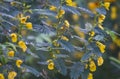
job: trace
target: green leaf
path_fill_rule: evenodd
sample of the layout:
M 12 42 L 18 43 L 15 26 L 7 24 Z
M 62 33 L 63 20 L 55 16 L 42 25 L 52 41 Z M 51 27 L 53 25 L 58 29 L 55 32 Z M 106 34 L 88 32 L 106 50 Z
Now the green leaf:
M 50 35 L 46 34 L 41 34 L 36 37 L 36 42 L 41 43 L 44 41 L 46 41 L 50 43 L 51 42 Z
M 0 55 L 0 60 L 2 64 L 6 64 L 8 61 L 8 60 L 3 54 L 1 57 Z
M 57 58 L 59 59 L 54 60 L 55 66 L 59 72 L 63 75 L 67 75 L 67 68 L 66 67 L 63 59 Z
M 94 17 L 94 14 L 89 10 L 85 8 L 82 7 L 78 7 L 76 8 L 82 12 L 84 12 L 88 14 L 92 17 Z
M 12 47 L 14 51 L 17 51 L 16 47 L 13 43 L 7 42 L 6 43 L 7 45 Z
M 83 79 L 87 79 L 89 72 L 89 70 L 85 70 L 81 75 L 81 78 Z
M 42 15 L 53 16 L 54 17 L 58 14 L 55 12 L 51 11 L 47 9 L 33 9 L 30 11 L 34 11 L 32 12 Z
M 100 41 L 104 40 L 104 36 L 98 35 L 97 35 L 92 39 L 98 40 L 96 41 Z
M 15 17 L 11 15 L 4 13 L 0 12 L 0 16 L 7 17 L 13 19 L 15 19 Z
M 25 65 L 21 66 L 27 70 L 24 72 L 27 72 L 31 73 L 37 77 L 41 76 L 40 75 L 40 72 L 35 69 L 35 68 Z
M 74 14 L 81 15 L 80 13 L 76 8 L 69 6 L 64 5 L 63 7 L 62 5 L 62 9 L 65 9 L 63 10 L 68 11 Z
M 82 56 L 81 61 L 85 61 L 88 60 L 93 53 L 88 52 L 86 53 Z
M 70 52 L 76 51 L 75 50 L 71 43 L 67 42 L 63 40 L 59 40 L 58 43 L 66 50 Z
M 74 64 L 71 69 L 70 75 L 71 79 L 78 79 L 80 76 L 83 71 L 84 73 L 84 65 L 79 62 L 78 62 L 74 63 Z

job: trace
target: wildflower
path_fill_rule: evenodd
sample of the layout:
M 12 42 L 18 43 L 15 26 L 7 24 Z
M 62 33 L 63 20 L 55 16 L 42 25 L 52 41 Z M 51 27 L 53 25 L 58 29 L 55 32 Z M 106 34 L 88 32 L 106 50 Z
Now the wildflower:
M 106 52 L 105 51 L 106 46 L 100 42 L 98 40 L 96 43 L 102 53 Z
M 108 10 L 109 10 L 110 4 L 110 2 L 104 2 L 104 7 Z
M 32 23 L 31 22 L 27 22 L 26 25 L 26 26 L 28 29 L 32 29 Z
M 98 18 L 98 23 L 102 23 L 104 21 L 105 17 L 105 15 L 101 14 Z
M 68 29 L 70 25 L 67 19 L 66 21 L 65 19 L 64 24 Z
M 27 47 L 24 41 L 19 41 L 18 44 L 23 51 L 24 53 L 27 49 Z
M 5 79 L 4 75 L 1 73 L 0 74 L 0 79 Z
M 59 43 L 57 43 L 57 40 L 54 40 L 53 43 L 53 45 L 58 47 L 59 45 Z
M 88 4 L 88 8 L 94 12 L 96 12 L 96 8 L 97 8 L 101 5 L 97 2 L 89 2 Z
M 54 62 L 50 59 L 46 62 L 48 62 L 48 68 L 49 70 L 53 70 L 54 68 Z
M 102 57 L 100 57 L 102 56 L 98 57 L 97 63 L 99 67 L 100 66 L 102 65 L 104 61 Z
M 54 63 L 52 62 L 51 61 L 48 65 L 48 69 L 51 70 L 55 69 L 54 68 Z
M 91 71 L 93 72 L 96 71 L 96 66 L 93 60 L 91 60 L 89 64 L 90 70 Z
M 9 57 L 14 57 L 14 53 L 16 52 L 13 51 L 9 51 L 8 54 Z
M 117 17 L 117 9 L 114 5 L 112 8 L 111 6 L 111 16 L 110 14 L 111 18 L 112 19 L 116 19 Z
M 14 79 L 17 75 L 18 74 L 14 71 L 10 71 L 8 74 L 8 79 Z
M 93 37 L 95 34 L 95 33 L 96 32 L 92 31 L 88 34 Z
M 57 15 L 56 18 L 61 18 L 65 13 L 65 11 L 64 10 L 60 10 Z
M 68 41 L 70 40 L 65 36 L 61 36 L 62 41 L 63 40 Z
M 89 73 L 87 79 L 93 79 L 93 74 L 91 73 Z
M 71 0 L 66 0 L 65 3 L 66 1 L 66 5 L 70 6 L 75 7 L 77 6 L 76 2 L 74 2 Z
M 51 7 L 50 5 L 50 10 L 52 11 L 56 11 L 57 9 L 57 7 L 52 5 Z
M 12 33 L 11 35 L 10 33 L 10 36 L 12 40 L 12 42 L 17 42 L 17 34 L 16 33 Z
M 68 3 L 72 3 L 72 0 L 65 0 L 67 4 Z
M 16 65 L 19 69 L 20 67 L 23 62 L 23 61 L 19 59 L 20 60 L 16 60 Z
M 20 23 L 25 24 L 27 19 L 27 17 L 24 17 L 20 18 Z
M 16 3 L 15 1 L 11 1 L 10 3 L 13 7 L 14 5 L 15 7 Z
M 74 21 L 77 21 L 79 18 L 80 17 L 76 14 L 73 14 L 72 17 Z

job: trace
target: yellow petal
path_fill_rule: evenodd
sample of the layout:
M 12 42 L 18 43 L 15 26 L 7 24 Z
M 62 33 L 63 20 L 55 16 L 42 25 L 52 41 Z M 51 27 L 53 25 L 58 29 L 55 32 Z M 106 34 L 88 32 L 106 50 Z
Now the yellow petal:
M 12 42 L 17 42 L 17 34 L 15 33 L 14 33 L 10 34 L 10 35 Z
M 4 75 L 1 73 L 0 74 L 0 79 L 5 79 Z
M 23 51 L 24 53 L 27 49 L 27 47 L 24 41 L 19 41 L 18 44 Z
M 109 10 L 110 4 L 110 2 L 104 2 L 104 7 L 108 10 Z
M 28 29 L 32 29 L 32 23 L 31 22 L 27 22 L 26 25 L 26 26 Z
M 9 51 L 8 54 L 8 56 L 13 57 L 14 57 L 14 53 L 16 52 L 12 51 Z
M 91 73 L 92 72 L 96 71 L 96 66 L 94 62 L 95 61 L 90 61 L 89 65 L 90 69 Z
M 87 79 L 93 79 L 93 74 L 91 73 L 89 73 Z
M 19 59 L 20 60 L 16 60 L 16 65 L 19 69 L 20 67 L 23 62 L 23 61 Z
M 18 74 L 14 71 L 10 71 L 8 74 L 8 79 L 14 79 L 17 75 Z
M 54 68 L 54 63 L 52 62 L 48 64 L 48 68 L 49 70 L 53 70 Z
M 97 64 L 98 62 L 98 66 L 101 66 L 102 65 L 104 61 L 102 57 L 98 57 Z

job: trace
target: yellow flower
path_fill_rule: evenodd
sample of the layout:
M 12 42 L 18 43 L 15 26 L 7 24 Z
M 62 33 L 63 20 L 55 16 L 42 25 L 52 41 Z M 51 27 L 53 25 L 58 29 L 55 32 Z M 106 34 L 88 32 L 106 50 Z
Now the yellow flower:
M 78 21 L 79 17 L 77 14 L 73 14 L 72 17 L 74 21 Z
M 94 12 L 95 14 L 96 12 L 96 8 L 97 8 L 101 5 L 97 2 L 89 2 L 88 4 L 88 8 Z
M 12 40 L 12 42 L 17 42 L 17 34 L 16 33 L 12 33 L 11 35 L 10 33 L 10 36 Z
M 72 0 L 65 0 L 67 4 L 68 3 L 72 3 Z
M 32 29 L 32 23 L 31 22 L 27 22 L 26 25 L 26 26 L 28 29 Z
M 92 72 L 96 71 L 96 66 L 93 60 L 91 61 L 90 61 L 89 65 L 91 73 Z
M 61 18 L 65 13 L 65 11 L 61 9 L 58 13 L 56 17 L 57 18 Z
M 4 75 L 1 73 L 0 74 L 0 79 L 5 79 Z
M 93 79 L 93 74 L 91 73 L 89 73 L 87 79 Z
M 108 10 L 109 10 L 110 4 L 110 2 L 104 2 L 104 7 Z
M 17 75 L 18 74 L 14 71 L 12 71 L 8 73 L 8 79 L 14 79 Z
M 104 61 L 102 57 L 98 57 L 97 63 L 99 67 L 100 66 L 102 65 Z
M 21 17 L 20 19 L 20 23 L 25 24 L 27 19 L 27 17 Z
M 110 14 L 111 18 L 112 19 L 116 19 L 117 17 L 117 9 L 114 5 L 112 8 L 111 6 L 111 16 Z
M 54 63 L 52 62 L 51 61 L 48 65 L 48 69 L 51 70 L 55 69 L 54 68 Z
M 9 3 L 13 6 L 17 5 L 16 4 L 16 3 L 17 2 L 13 1 Z
M 67 19 L 66 21 L 65 19 L 64 24 L 68 29 L 70 25 Z
M 20 60 L 16 60 L 16 65 L 19 69 L 20 67 L 23 62 L 23 61 L 19 59 Z
M 66 5 L 74 7 L 78 6 L 77 5 L 77 3 L 72 1 L 73 0 L 66 0 L 65 3 L 66 1 Z
M 13 57 L 14 57 L 14 53 L 16 52 L 12 51 L 9 51 L 8 54 L 8 56 Z
M 103 52 L 104 54 L 106 46 L 100 42 L 98 40 L 96 43 L 99 48 L 102 54 Z
M 24 53 L 27 49 L 27 47 L 24 41 L 19 41 L 18 44 L 23 51 Z
M 111 19 L 113 19 L 113 20 L 117 18 L 117 14 L 115 13 L 111 13 L 110 17 L 111 15 Z
M 88 34 L 93 37 L 95 34 L 95 33 L 96 32 L 92 31 Z
M 68 41 L 70 40 L 65 36 L 61 36 L 62 41 L 63 40 Z
M 98 23 L 102 23 L 104 21 L 105 17 L 105 15 L 101 14 L 98 18 Z
M 57 40 L 54 40 L 53 43 L 53 45 L 57 47 L 60 46 L 58 42 L 57 44 Z
M 50 5 L 50 10 L 52 11 L 56 11 L 57 9 L 57 7 L 52 5 L 51 7 Z

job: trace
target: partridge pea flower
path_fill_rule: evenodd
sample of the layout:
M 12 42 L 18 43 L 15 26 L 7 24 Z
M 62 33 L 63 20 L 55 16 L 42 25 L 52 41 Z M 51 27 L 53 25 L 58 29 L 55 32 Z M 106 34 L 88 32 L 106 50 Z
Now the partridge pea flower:
M 15 33 L 14 33 L 10 34 L 10 35 L 12 42 L 17 42 L 17 34 Z
M 19 59 L 20 60 L 16 60 L 16 65 L 19 69 L 20 67 L 23 62 L 23 61 Z
M 19 41 L 18 43 L 19 47 L 23 50 L 24 53 L 27 49 L 27 47 L 24 41 Z

